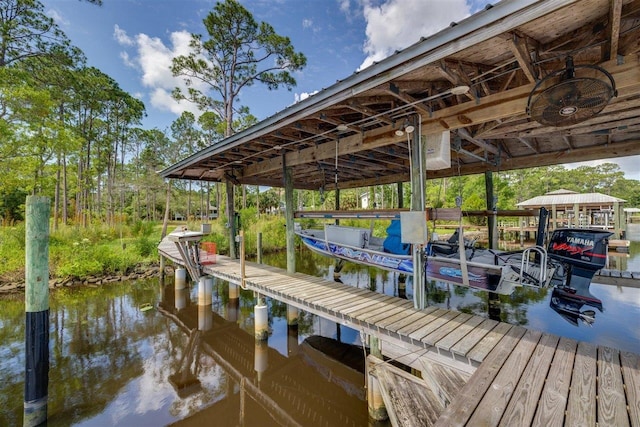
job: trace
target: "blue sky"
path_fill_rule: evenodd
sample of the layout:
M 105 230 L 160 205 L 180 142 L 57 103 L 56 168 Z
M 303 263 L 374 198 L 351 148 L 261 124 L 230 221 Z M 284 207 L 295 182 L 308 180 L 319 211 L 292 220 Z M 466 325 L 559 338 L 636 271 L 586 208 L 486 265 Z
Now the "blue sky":
M 256 85 L 241 94 L 240 103 L 249 107 L 252 113 L 261 120 L 285 108 L 294 102 L 349 76 L 357 70 L 385 57 L 467 16 L 488 4 L 486 0 L 240 0 L 258 21 L 264 21 L 272 25 L 278 34 L 290 37 L 293 47 L 307 56 L 307 66 L 295 75 L 298 85 L 291 92 L 284 89 L 269 91 Z M 116 80 L 122 88 L 142 100 L 146 104 L 148 117 L 143 121 L 146 128 L 156 127 L 164 131 L 184 109 L 194 109 L 187 103 L 179 104 L 170 98 L 170 91 L 182 82 L 172 77 L 169 68 L 172 57 L 186 53 L 191 33 L 206 34 L 202 21 L 216 3 L 211 0 L 104 0 L 101 7 L 77 0 L 44 0 L 46 13 L 54 18 L 76 46 L 84 51 L 90 65 L 98 68 Z
M 290 37 L 293 47 L 307 56 L 307 66 L 295 75 L 298 84 L 291 92 L 284 89 L 269 91 L 257 85 L 242 92 L 239 100 L 261 121 L 308 95 L 327 87 L 361 69 L 442 29 L 452 22 L 459 21 L 492 3 L 488 0 L 240 0 L 244 7 L 251 12 L 256 20 L 270 23 L 278 34 Z M 46 13 L 53 17 L 75 45 L 84 51 L 90 66 L 95 66 L 116 80 L 123 89 L 142 100 L 148 112 L 142 127 L 166 130 L 182 111 L 189 110 L 198 114 L 194 106 L 187 103 L 179 104 L 170 97 L 171 89 L 182 84 L 180 80 L 172 77 L 169 67 L 174 56 L 186 54 L 191 33 L 206 34 L 202 21 L 215 5 L 215 0 L 104 0 L 101 7 L 77 0 L 42 0 Z M 640 179 L 639 156 L 616 160 L 629 178 Z

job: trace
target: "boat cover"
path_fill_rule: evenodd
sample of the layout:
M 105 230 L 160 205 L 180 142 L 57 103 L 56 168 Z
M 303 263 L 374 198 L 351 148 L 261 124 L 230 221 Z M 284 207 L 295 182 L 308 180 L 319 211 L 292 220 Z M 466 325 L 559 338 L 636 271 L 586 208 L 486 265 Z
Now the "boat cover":
M 406 255 L 410 254 L 411 245 L 406 243 L 402 243 L 401 238 L 401 222 L 398 220 L 392 220 L 390 225 L 386 229 L 387 236 L 383 243 L 383 250 L 388 253 L 396 254 L 401 255 Z

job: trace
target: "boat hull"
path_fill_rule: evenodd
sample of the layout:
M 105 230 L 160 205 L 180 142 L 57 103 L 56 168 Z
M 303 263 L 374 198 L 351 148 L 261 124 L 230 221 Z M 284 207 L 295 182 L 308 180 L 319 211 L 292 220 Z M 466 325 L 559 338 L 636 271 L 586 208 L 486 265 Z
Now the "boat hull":
M 504 294 L 511 294 L 516 286 L 521 286 L 515 278 L 517 275 L 507 266 L 488 265 L 470 262 L 466 263 L 467 281 L 459 259 L 433 256 L 428 256 L 425 266 L 427 278 L 457 285 Z M 380 268 L 390 271 L 408 275 L 413 274 L 413 261 L 411 255 L 399 255 L 378 251 L 368 248 L 360 248 L 333 242 L 327 242 L 322 234 L 314 235 L 306 231 L 297 233 L 306 247 L 318 254 L 348 261 L 367 266 Z
M 411 257 L 391 254 L 359 248 L 328 242 L 320 238 L 299 234 L 304 244 L 311 250 L 322 255 L 328 256 L 345 260 L 368 266 L 381 268 L 390 271 L 408 274 L 413 274 L 413 263 Z

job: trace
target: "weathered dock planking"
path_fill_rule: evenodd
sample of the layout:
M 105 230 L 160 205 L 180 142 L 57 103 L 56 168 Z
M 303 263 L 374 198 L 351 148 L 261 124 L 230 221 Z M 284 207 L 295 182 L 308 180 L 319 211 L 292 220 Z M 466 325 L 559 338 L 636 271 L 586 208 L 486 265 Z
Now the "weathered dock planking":
M 383 349 L 404 363 L 403 353 L 419 361 L 423 379 L 419 379 L 383 363 L 376 364 L 375 370 L 392 423 L 399 426 L 505 426 L 522 425 L 545 426 L 574 426 L 597 425 L 640 427 L 640 356 L 502 323 L 476 316 L 433 307 L 421 311 L 415 310 L 409 301 L 298 273 L 290 274 L 278 268 L 246 262 L 244 284 L 251 290 L 380 338 Z M 203 266 L 203 273 L 238 284 L 242 283 L 240 262 L 218 255 L 216 264 Z M 162 242 L 158 249 L 163 256 L 180 263 L 180 254 L 171 242 Z
M 507 426 L 522 425 L 545 426 L 640 426 L 640 403 L 638 395 L 638 380 L 640 376 L 640 356 L 605 347 L 599 347 L 569 339 L 528 330 L 517 343 L 513 340 L 502 340 L 491 352 L 465 385 L 461 388 L 460 393 L 442 413 L 434 426 Z

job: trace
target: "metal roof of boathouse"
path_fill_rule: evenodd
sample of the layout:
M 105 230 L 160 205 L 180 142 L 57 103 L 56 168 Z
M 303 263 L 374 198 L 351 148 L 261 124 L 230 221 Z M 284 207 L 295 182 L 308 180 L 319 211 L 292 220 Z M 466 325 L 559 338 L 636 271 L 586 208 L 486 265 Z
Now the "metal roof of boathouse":
M 403 50 L 232 136 L 218 142 L 160 172 L 166 178 L 232 182 L 236 184 L 283 186 L 283 164 L 291 168 L 294 188 L 318 189 L 353 188 L 410 180 L 410 167 L 407 137 L 394 134 L 408 118 L 416 118 L 421 134 L 435 134 L 448 129 L 451 133 L 451 168 L 428 172 L 427 179 L 616 157 L 640 154 L 640 67 L 638 57 L 640 44 L 640 0 L 503 0 L 426 38 Z M 528 117 L 527 108 L 530 95 L 542 79 L 565 68 L 569 56 L 578 67 L 599 66 L 614 78 L 617 94 L 601 112 L 585 121 L 569 126 L 557 127 L 541 124 Z M 460 95 L 455 89 L 463 85 L 471 89 Z M 535 89 L 537 94 L 547 85 Z
M 545 195 L 537 196 L 516 204 L 517 206 L 524 209 L 557 206 L 566 206 L 572 208 L 574 205 L 604 207 L 612 206 L 616 203 L 623 204 L 626 200 L 600 193 L 579 193 L 568 190 L 561 189 L 546 193 Z

